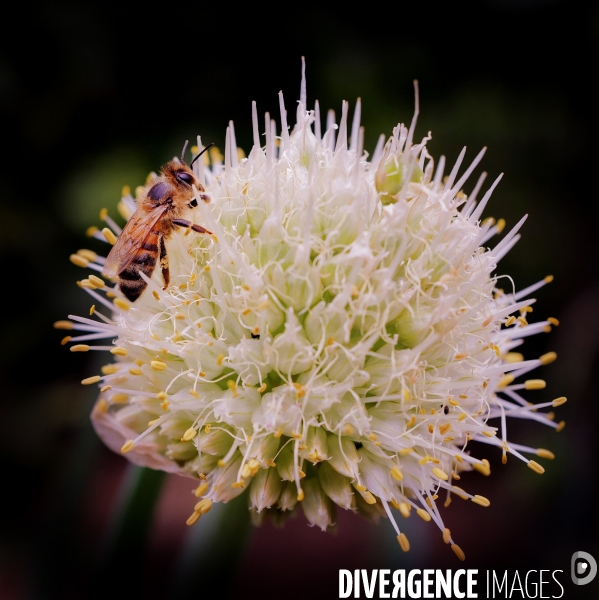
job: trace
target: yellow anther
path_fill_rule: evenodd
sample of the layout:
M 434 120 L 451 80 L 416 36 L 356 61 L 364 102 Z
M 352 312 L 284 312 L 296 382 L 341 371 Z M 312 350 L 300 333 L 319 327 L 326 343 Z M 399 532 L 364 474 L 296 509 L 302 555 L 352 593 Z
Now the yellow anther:
M 397 466 L 393 466 L 390 470 L 390 473 L 393 478 L 397 481 L 402 481 L 403 479 L 403 475 L 401 471 Z
M 514 380 L 514 376 L 510 374 L 506 374 L 502 376 L 497 385 L 497 389 L 501 389 L 511 384 Z
M 161 419 L 159 418 L 155 418 L 157 419 L 150 420 L 148 423 L 148 427 L 150 427 L 156 423 Z
M 411 505 L 406 502 L 403 502 L 399 503 L 398 508 L 400 512 L 404 518 L 408 518 L 410 516 L 411 510 Z
M 190 389 L 189 391 L 190 395 L 191 395 L 196 398 L 199 399 L 200 397 L 199 393 L 195 390 L 194 389 Z
M 482 431 L 482 434 L 488 438 L 495 437 L 497 433 L 496 431 Z
M 422 508 L 418 508 L 416 512 L 423 520 L 427 522 L 431 520 L 431 516 L 430 515 L 426 510 Z
M 110 353 L 114 355 L 123 356 L 123 357 L 128 355 L 128 350 L 122 347 L 116 347 L 110 350 Z
M 451 540 L 451 533 L 449 529 L 448 528 L 444 528 L 443 533 L 443 539 L 444 543 L 449 544 Z
M 448 475 L 441 469 L 437 467 L 436 467 L 432 469 L 432 473 L 438 478 L 444 481 L 448 481 Z
M 467 414 L 463 412 L 459 415 L 458 420 L 460 422 L 466 419 Z
M 297 501 L 302 502 L 305 496 L 303 489 L 300 488 L 297 495 Z
M 111 385 L 104 385 L 100 390 L 101 393 L 103 393 L 113 388 L 112 387 Z
M 453 457 L 460 463 L 463 463 L 463 460 L 461 456 L 457 454 Z
M 155 290 L 153 290 L 152 293 L 153 297 L 158 301 L 160 300 L 160 297 L 157 291 Z
M 361 492 L 366 491 L 366 487 L 358 483 L 357 483 L 355 484 L 354 485 L 355 489 Z
M 203 496 L 207 492 L 209 487 L 207 482 L 202 482 L 193 492 L 195 496 L 199 498 Z
M 406 426 L 408 429 L 413 428 L 416 423 L 417 420 L 415 415 L 412 415 Z
M 72 336 L 66 336 L 60 341 L 61 345 L 66 345 L 72 338 Z
M 252 474 L 252 470 L 249 465 L 249 464 L 246 463 L 243 467 L 241 473 L 241 477 L 244 478 L 249 478 Z
M 451 424 L 449 423 L 445 423 L 447 424 L 440 425 L 439 428 L 439 433 L 444 436 L 451 427 Z
M 482 327 L 486 327 L 490 324 L 491 324 L 494 318 L 493 316 L 489 316 L 484 322 L 483 320 Z
M 114 393 L 111 399 L 113 403 L 125 403 L 129 400 L 129 396 L 127 394 L 123 393 Z
M 434 425 L 430 424 L 427 427 L 428 430 L 430 434 L 433 434 L 434 432 Z
M 159 400 L 166 400 L 167 398 L 167 396 L 166 392 L 162 391 L 160 392 L 158 392 L 157 397 Z
M 154 360 L 150 362 L 150 364 L 151 368 L 156 371 L 165 371 L 167 368 L 167 364 L 161 361 L 155 360 Z
M 135 447 L 134 444 L 133 440 L 128 440 L 121 448 L 121 453 L 126 453 L 130 451 Z
M 555 318 L 551 317 L 550 316 L 547 320 L 549 323 L 555 326 L 559 326 L 559 320 Z
M 542 329 L 543 332 L 547 333 L 551 332 L 551 326 L 549 325 L 545 326 Z
M 567 402 L 567 398 L 565 397 L 561 397 L 554 399 L 552 402 L 552 406 L 556 407 L 562 405 Z
M 565 425 L 565 421 L 561 421 L 558 425 L 555 430 L 556 432 L 560 432 L 564 429 Z
M 71 254 L 70 257 L 70 261 L 77 266 L 84 268 L 88 266 L 89 262 L 87 259 L 77 254 Z
M 94 262 L 97 258 L 97 254 L 91 250 L 85 249 L 81 249 L 77 251 L 77 254 L 90 262 Z
M 209 499 L 205 498 L 204 498 L 197 503 L 194 508 L 194 512 L 198 512 L 201 514 L 205 514 L 209 512 L 212 507 L 213 503 L 213 501 Z
M 111 365 L 106 365 L 100 368 L 103 375 L 109 375 L 117 373 L 119 370 L 119 366 L 114 364 L 109 364 Z
M 445 501 L 444 503 L 444 507 L 446 508 L 450 505 L 452 500 L 451 496 L 447 496 Z
M 460 354 L 456 354 L 454 358 L 457 360 L 461 360 L 468 357 L 470 355 L 467 353 L 458 353 Z
M 267 388 L 267 387 L 266 383 L 262 383 L 262 385 L 256 390 L 260 393 L 263 393 Z
M 472 502 L 473 502 L 481 506 L 486 507 L 490 506 L 490 501 L 485 497 L 479 495 L 475 495 L 471 498 Z
M 139 359 L 135 359 L 134 362 L 136 365 L 140 367 L 144 365 L 146 363 L 143 360 Z
M 87 385 L 97 383 L 101 380 L 101 376 L 96 375 L 82 380 L 80 384 Z
M 245 488 L 245 482 L 243 478 L 238 481 L 232 483 L 231 486 L 231 487 L 235 489 L 240 488 Z
M 344 433 L 349 436 L 353 435 L 354 433 L 354 427 L 350 424 L 345 424 L 344 429 Z
M 226 466 L 227 462 L 223 459 L 219 459 L 217 462 L 217 465 L 222 468 Z
M 169 411 L 168 410 L 170 406 L 170 401 L 166 400 L 162 402 L 160 406 L 162 410 L 167 411 Z
M 89 313 L 91 317 L 95 312 L 95 305 L 92 305 L 90 308 Z
M 370 491 L 366 490 L 362 495 L 364 499 L 367 503 L 372 505 L 376 504 L 376 500 L 372 493 Z
M 88 276 L 88 280 L 97 288 L 101 288 L 105 287 L 105 281 L 100 278 L 92 274 Z
M 99 216 L 100 220 L 104 221 L 108 215 L 108 211 L 107 208 L 102 208 L 99 213 Z
M 459 402 L 456 400 L 452 398 L 453 399 L 448 400 L 448 404 L 450 404 L 452 406 L 459 406 Z
M 413 451 L 413 448 L 409 447 L 411 448 L 404 448 L 400 450 L 398 452 L 400 456 L 405 456 Z
M 554 280 L 554 276 L 553 275 L 549 275 L 545 277 L 544 280 L 546 283 L 550 283 Z
M 141 376 L 143 373 L 141 369 L 137 368 L 131 368 L 127 371 L 132 375 L 137 376 Z
M 528 324 L 528 322 L 525 317 L 521 315 L 516 320 L 523 326 L 527 326 Z
M 186 521 L 186 525 L 190 526 L 194 525 L 199 519 L 201 517 L 201 513 L 200 512 L 194 511 Z
M 87 228 L 86 232 L 86 236 L 89 237 L 93 237 L 96 232 L 98 231 L 98 227 L 94 226 L 91 226 Z
M 460 561 L 465 561 L 465 555 L 462 549 L 456 544 L 452 544 L 451 547 L 452 551 L 453 551 Z
M 398 542 L 401 548 L 404 552 L 408 552 L 410 548 L 410 545 L 408 540 L 405 534 L 404 533 L 400 533 L 397 537 Z
M 220 354 L 217 358 L 217 362 L 218 366 L 222 366 L 222 364 L 224 360 L 225 356 L 222 354 Z
M 543 474 L 546 470 L 538 463 L 536 461 L 530 460 L 527 464 L 528 467 L 536 473 L 539 474 Z
M 73 324 L 71 321 L 65 320 L 59 320 L 61 321 L 56 321 L 53 325 L 55 329 L 66 330 L 72 330 L 73 328 Z
M 461 488 L 457 486 L 453 486 L 452 488 L 452 492 L 460 498 L 464 500 L 468 500 L 469 499 L 469 495 Z
M 538 390 L 543 389 L 546 387 L 546 383 L 544 380 L 536 379 L 533 379 L 525 381 L 525 389 L 528 390 Z
M 125 311 L 127 311 L 130 309 L 130 305 L 126 302 L 123 300 L 119 298 L 115 298 L 113 301 L 114 305 L 121 309 Z
M 109 244 L 113 245 L 117 242 L 117 238 L 114 233 L 110 228 L 106 227 L 102 229 L 102 233 L 104 237 Z
M 97 410 L 102 413 L 107 413 L 108 411 L 109 406 L 108 402 L 104 399 L 102 397 L 96 404 L 96 410 Z
M 497 228 L 497 232 L 500 233 L 502 232 L 505 227 L 506 223 L 504 219 L 502 218 L 500 218 L 497 222 L 496 226 Z
M 427 455 L 428 456 L 425 456 L 418 461 L 419 464 L 422 465 L 426 464 L 431 461 L 431 457 Z
M 512 315 L 510 316 L 509 316 L 505 323 L 505 326 L 508 327 L 515 323 L 516 319 L 517 318 Z
M 469 396 L 465 394 L 461 394 L 460 393 L 459 398 L 463 399 L 467 399 L 468 397 Z
M 557 359 L 557 354 L 554 352 L 548 352 L 540 357 L 539 359 L 542 365 L 546 365 L 551 363 Z
M 473 468 L 480 473 L 486 476 L 490 475 L 490 464 L 488 460 L 486 459 L 482 459 L 481 463 L 473 463 Z
M 186 431 L 181 439 L 181 441 L 185 442 L 190 441 L 197 436 L 198 431 L 192 427 Z
M 503 358 L 504 358 L 505 362 L 510 363 L 514 363 L 519 362 L 524 360 L 524 356 L 520 353 L 516 352 L 509 352 L 505 354 Z
M 554 453 L 546 449 L 540 448 L 538 449 L 537 450 L 537 455 L 542 458 L 553 460 L 555 457 Z

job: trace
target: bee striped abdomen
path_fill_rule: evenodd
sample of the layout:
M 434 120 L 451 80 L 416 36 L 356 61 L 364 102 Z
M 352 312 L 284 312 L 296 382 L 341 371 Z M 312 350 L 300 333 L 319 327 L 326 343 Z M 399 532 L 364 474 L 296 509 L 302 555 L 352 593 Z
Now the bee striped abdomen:
M 157 263 L 159 236 L 157 230 L 152 230 L 131 261 L 124 270 L 119 273 L 119 288 L 128 300 L 134 302 L 143 292 L 148 284 L 142 279 L 141 272 L 150 279 Z

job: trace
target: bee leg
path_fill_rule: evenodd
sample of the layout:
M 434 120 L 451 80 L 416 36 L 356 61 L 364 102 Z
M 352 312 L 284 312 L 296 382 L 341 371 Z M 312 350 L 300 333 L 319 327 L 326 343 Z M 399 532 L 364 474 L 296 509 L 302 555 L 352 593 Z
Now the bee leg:
M 173 219 L 172 222 L 175 225 L 182 227 L 190 228 L 194 231 L 201 233 L 212 234 L 212 232 L 206 229 L 199 225 L 193 224 L 190 221 L 182 219 Z
M 160 237 L 160 265 L 165 285 L 163 289 L 167 289 L 170 281 L 170 274 L 167 254 L 164 239 L 163 237 Z

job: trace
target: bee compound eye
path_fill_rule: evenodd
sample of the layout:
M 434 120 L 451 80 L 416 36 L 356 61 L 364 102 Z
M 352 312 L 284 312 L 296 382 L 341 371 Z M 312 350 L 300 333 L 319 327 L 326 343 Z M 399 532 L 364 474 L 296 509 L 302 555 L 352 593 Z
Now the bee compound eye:
M 180 171 L 176 173 L 176 177 L 178 181 L 186 184 L 190 186 L 194 183 L 195 179 L 194 178 L 191 174 L 184 171 Z
M 189 205 L 191 208 L 195 208 L 197 205 L 197 201 L 194 197 L 189 203 Z

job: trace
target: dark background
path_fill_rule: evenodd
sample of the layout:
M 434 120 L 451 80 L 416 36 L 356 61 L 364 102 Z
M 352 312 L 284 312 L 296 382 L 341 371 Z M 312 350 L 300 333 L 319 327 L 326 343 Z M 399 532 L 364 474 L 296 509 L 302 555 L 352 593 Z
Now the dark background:
M 123 184 L 135 187 L 197 135 L 223 148 L 227 122 L 234 120 L 238 146 L 251 148 L 251 102 L 256 99 L 261 120 L 267 110 L 279 121 L 278 92 L 283 90 L 289 115 L 293 115 L 300 88 L 301 56 L 306 56 L 308 104 L 318 98 L 322 112 L 361 98 L 366 150 L 372 153 L 379 134 L 413 118 L 413 79 L 419 80 L 421 112 L 416 139 L 432 131 L 429 152 L 452 163 L 465 145 L 469 162 L 484 145 L 489 148 L 482 165 L 491 179 L 506 173 L 485 212 L 512 225 L 528 213 L 522 239 L 498 267 L 522 288 L 552 273 L 556 281 L 538 292 L 533 321 L 555 316 L 562 323 L 549 334 L 528 338 L 523 348 L 527 359 L 555 349 L 559 360 L 539 374 L 549 385 L 530 399 L 543 402 L 564 394 L 570 401 L 555 412 L 568 423 L 561 434 L 528 421 L 511 426 L 513 441 L 552 449 L 557 457 L 539 477 L 514 458 L 505 466 L 491 453 L 492 476 L 464 476 L 464 487 L 491 499 L 490 509 L 456 501 L 443 513 L 471 568 L 505 570 L 557 569 L 568 599 L 596 598 L 598 583 L 578 588 L 569 581 L 570 556 L 580 549 L 599 557 L 596 529 L 589 524 L 597 506 L 598 411 L 593 377 L 598 362 L 597 161 L 597 76 L 599 16 L 597 5 L 555 0 L 491 0 L 440 5 L 426 3 L 375 4 L 330 10 L 310 5 L 277 5 L 276 11 L 257 6 L 245 13 L 229 4 L 167 4 L 134 11 L 97 2 L 18 6 L 19 20 L 4 20 L 0 46 L 0 100 L 2 143 L 0 210 L 0 249 L 3 267 L 1 332 L 0 439 L 3 508 L 0 514 L 0 599 L 83 598 L 130 593 L 166 599 L 191 593 L 296 598 L 335 598 L 339 568 L 461 568 L 433 525 L 406 520 L 412 551 L 405 556 L 396 547 L 389 522 L 373 525 L 354 515 L 340 514 L 337 532 L 326 535 L 307 526 L 301 514 L 282 529 L 229 527 L 237 513 L 214 510 L 190 531 L 183 525 L 193 503 L 189 481 L 148 475 L 150 487 L 163 490 L 147 536 L 140 529 L 112 562 L 102 563 L 102 551 L 128 480 L 138 475 L 97 440 L 87 420 L 95 393 L 78 382 L 97 371 L 99 359 L 92 354 L 70 354 L 51 324 L 69 314 L 87 314 L 90 302 L 75 283 L 84 273 L 68 261 L 69 254 L 83 247 L 101 248 L 84 234 L 104 205 L 114 214 Z M 131 518 L 143 521 L 144 502 Z

